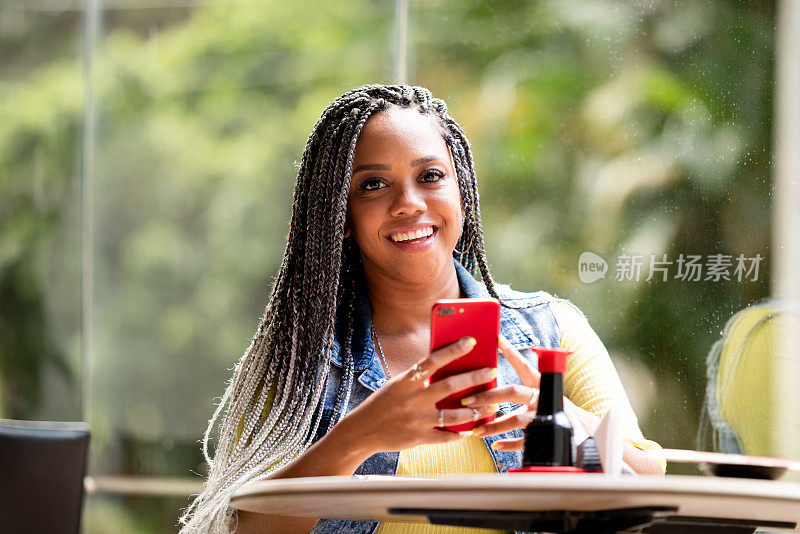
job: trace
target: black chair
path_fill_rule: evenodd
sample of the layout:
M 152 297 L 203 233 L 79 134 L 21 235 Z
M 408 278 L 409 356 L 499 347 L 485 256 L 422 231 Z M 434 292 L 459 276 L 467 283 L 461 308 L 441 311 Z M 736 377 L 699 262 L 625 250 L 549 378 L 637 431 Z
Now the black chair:
M 86 468 L 89 437 L 88 425 L 84 423 L 38 422 L 0 419 L 0 531 L 7 534 L 32 534 L 79 533 L 83 494 L 83 480 Z

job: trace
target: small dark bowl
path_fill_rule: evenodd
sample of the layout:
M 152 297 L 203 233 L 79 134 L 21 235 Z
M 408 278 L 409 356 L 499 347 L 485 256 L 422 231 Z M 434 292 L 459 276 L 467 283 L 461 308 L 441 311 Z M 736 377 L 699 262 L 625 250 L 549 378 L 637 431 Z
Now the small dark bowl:
M 787 467 L 758 465 L 736 464 L 714 463 L 704 462 L 697 465 L 706 474 L 723 477 L 749 478 L 754 479 L 776 480 L 783 476 L 787 471 Z

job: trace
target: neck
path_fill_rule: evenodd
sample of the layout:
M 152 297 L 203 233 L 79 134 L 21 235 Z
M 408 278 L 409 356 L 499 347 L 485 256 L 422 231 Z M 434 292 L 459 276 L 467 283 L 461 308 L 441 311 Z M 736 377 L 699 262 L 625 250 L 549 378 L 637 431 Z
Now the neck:
M 439 299 L 454 299 L 460 297 L 460 289 L 454 263 L 448 262 L 440 272 L 423 282 L 410 282 L 398 280 L 375 270 L 365 269 L 365 276 L 367 284 L 367 291 L 371 304 L 373 325 L 378 332 L 388 335 L 399 334 L 430 327 L 430 315 L 433 304 Z

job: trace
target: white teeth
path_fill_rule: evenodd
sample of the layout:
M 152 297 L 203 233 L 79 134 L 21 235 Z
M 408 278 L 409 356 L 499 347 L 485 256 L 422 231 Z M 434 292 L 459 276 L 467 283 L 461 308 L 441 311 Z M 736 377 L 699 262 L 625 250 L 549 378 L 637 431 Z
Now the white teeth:
M 418 230 L 406 233 L 399 233 L 390 235 L 390 239 L 395 242 L 399 242 L 411 240 L 418 239 L 429 236 L 433 234 L 433 227 L 429 226 Z

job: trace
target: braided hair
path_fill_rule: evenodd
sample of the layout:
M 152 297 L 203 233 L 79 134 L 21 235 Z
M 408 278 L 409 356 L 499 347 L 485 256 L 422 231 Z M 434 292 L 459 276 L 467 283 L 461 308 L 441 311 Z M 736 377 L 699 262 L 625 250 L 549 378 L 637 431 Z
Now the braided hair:
M 402 85 L 366 85 L 344 93 L 327 106 L 315 124 L 303 152 L 297 178 L 287 246 L 262 319 L 250 345 L 234 369 L 233 375 L 203 437 L 203 453 L 211 468 L 203 491 L 181 516 L 182 532 L 229 532 L 235 525 L 235 517 L 227 505 L 233 493 L 247 482 L 285 466 L 312 444 L 321 423 L 320 403 L 323 399 L 337 320 L 342 333 L 345 376 L 338 387 L 335 412 L 341 418 L 349 399 L 354 370 L 351 342 L 357 285 L 364 282 L 360 253 L 354 239 L 343 238 L 355 146 L 367 119 L 391 106 L 413 108 L 436 119 L 453 158 L 464 212 L 462 233 L 452 255 L 475 276 L 478 270 L 490 294 L 497 298 L 485 255 L 475 170 L 469 143 L 459 125 L 448 115 L 446 104 L 422 87 Z M 209 438 L 224 409 L 225 415 L 220 428 L 214 457 L 209 456 Z M 333 416 L 328 423 L 328 431 L 338 420 Z

